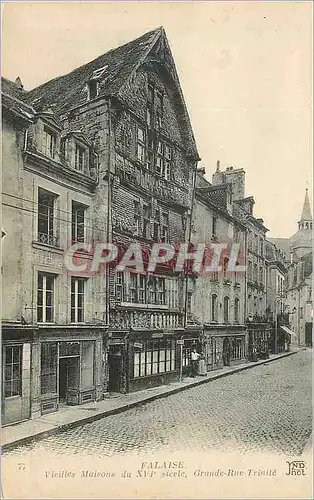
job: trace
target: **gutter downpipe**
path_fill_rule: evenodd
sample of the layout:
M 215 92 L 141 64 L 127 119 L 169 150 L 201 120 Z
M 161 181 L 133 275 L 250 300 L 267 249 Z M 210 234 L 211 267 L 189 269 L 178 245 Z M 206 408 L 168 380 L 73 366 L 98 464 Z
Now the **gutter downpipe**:
M 107 218 L 106 239 L 108 244 L 110 237 L 111 208 L 111 203 L 112 195 L 111 191 L 112 189 L 111 166 L 111 145 L 112 133 L 111 110 L 111 102 L 109 97 L 108 104 L 108 162 L 107 167 L 108 165 L 108 188 L 107 211 Z M 105 308 L 106 314 L 106 325 L 108 328 L 109 324 L 110 309 L 109 304 L 109 294 L 110 268 L 106 265 L 106 310 Z
M 190 218 L 189 223 L 188 244 L 192 243 L 191 242 L 192 222 L 192 220 L 194 203 L 195 195 L 196 178 L 197 172 L 197 162 L 195 162 L 195 165 L 193 175 L 192 192 L 191 201 Z M 185 291 L 184 312 L 184 328 L 186 328 L 187 322 L 187 301 L 188 279 L 188 275 L 186 276 L 185 285 Z

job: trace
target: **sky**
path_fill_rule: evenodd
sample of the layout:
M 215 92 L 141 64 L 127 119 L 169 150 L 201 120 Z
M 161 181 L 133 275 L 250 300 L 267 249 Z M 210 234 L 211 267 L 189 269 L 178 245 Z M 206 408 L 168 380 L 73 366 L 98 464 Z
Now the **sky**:
M 2 75 L 13 80 L 19 75 L 26 90 L 66 73 L 109 50 L 129 41 L 152 29 L 164 26 L 176 65 L 201 159 L 200 166 L 206 167 L 206 177 L 210 181 L 218 159 L 223 167 L 245 168 L 246 176 L 246 196 L 253 195 L 255 200 L 255 215 L 262 218 L 269 229 L 268 237 L 288 237 L 296 232 L 307 186 L 312 200 L 312 31 L 312 2 L 143 2 L 22 2 L 2 3 Z

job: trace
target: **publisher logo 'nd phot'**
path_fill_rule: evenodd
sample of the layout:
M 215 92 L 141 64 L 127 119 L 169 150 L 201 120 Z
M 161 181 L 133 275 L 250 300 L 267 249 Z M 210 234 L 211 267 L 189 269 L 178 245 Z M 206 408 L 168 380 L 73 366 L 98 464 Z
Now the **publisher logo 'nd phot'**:
M 288 466 L 288 472 L 286 472 L 286 475 L 297 476 L 302 476 L 306 475 L 306 466 L 304 461 L 298 460 L 294 460 L 292 461 L 286 461 L 286 462 Z

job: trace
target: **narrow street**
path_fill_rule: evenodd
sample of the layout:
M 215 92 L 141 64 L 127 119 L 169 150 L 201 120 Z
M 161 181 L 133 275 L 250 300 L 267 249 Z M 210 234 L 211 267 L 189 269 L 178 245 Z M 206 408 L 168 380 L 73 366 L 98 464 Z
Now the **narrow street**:
M 244 453 L 258 451 L 266 451 L 294 456 L 301 453 L 311 432 L 312 413 L 311 404 L 311 350 L 304 350 L 295 355 L 199 386 L 122 413 L 105 418 L 13 450 L 8 455 L 22 455 L 27 454 L 29 459 L 39 452 L 45 452 L 53 456 L 68 455 L 102 457 L 135 453 L 163 451 L 167 452 L 186 451 L 232 450 Z

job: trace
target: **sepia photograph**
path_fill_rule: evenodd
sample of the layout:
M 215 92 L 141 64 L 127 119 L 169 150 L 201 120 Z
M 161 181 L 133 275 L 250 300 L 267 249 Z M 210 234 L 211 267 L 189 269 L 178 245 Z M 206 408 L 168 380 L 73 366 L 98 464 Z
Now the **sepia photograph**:
M 1 482 L 3 498 L 257 498 L 313 498 L 312 436 L 313 226 L 313 125 L 312 121 L 313 9 L 311 1 L 138 1 L 32 2 L 4 1 L 2 7 L 1 111 L 2 115 L 1 200 L 1 337 L 2 351 L 1 446 Z

